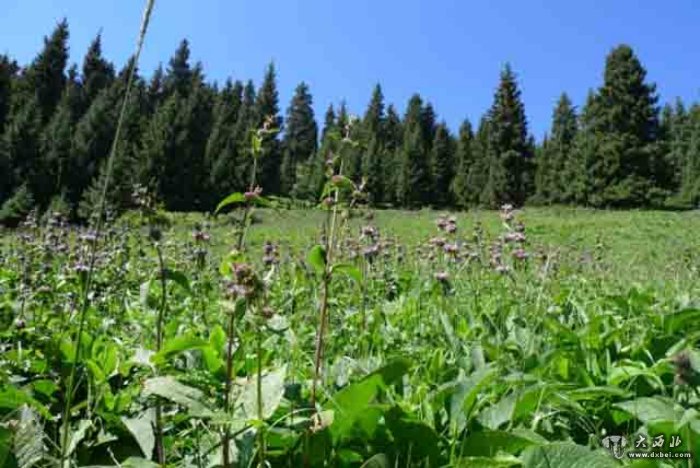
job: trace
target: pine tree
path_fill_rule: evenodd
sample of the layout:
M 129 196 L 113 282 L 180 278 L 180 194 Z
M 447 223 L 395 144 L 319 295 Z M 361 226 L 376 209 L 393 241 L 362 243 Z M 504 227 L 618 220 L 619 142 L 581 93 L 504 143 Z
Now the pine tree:
M 272 62 L 267 68 L 264 79 L 256 98 L 255 112 L 257 117 L 256 128 L 263 126 L 264 122 L 269 120 L 273 129 L 282 130 L 283 121 L 279 113 L 279 101 L 276 80 L 276 72 Z M 282 157 L 280 143 L 276 134 L 268 134 L 263 137 L 262 148 L 263 153 L 259 168 L 259 178 L 260 184 L 268 194 L 280 194 L 280 169 Z
M 456 169 L 451 188 L 452 198 L 457 205 L 463 208 L 469 206 L 473 198 L 470 194 L 470 188 L 468 184 L 469 173 L 471 167 L 474 162 L 473 148 L 474 144 L 474 136 L 471 124 L 466 118 L 460 126 L 457 143 L 455 159 L 456 159 Z
M 384 189 L 384 201 L 393 204 L 397 204 L 397 197 L 399 182 L 399 176 L 401 164 L 400 149 L 402 145 L 403 135 L 402 123 L 398 113 L 393 105 L 387 106 L 386 118 L 384 128 L 384 155 L 382 161 L 382 174 L 384 174 L 383 191 Z
M 384 169 L 387 154 L 385 148 L 385 131 L 384 99 L 380 85 L 376 84 L 371 99 L 362 121 L 362 135 L 361 139 L 362 151 L 361 172 L 368 188 L 370 201 L 375 204 L 385 201 L 386 183 Z
M 42 165 L 40 149 L 41 121 L 41 109 L 37 97 L 33 97 L 13 110 L 2 137 L 3 141 L 2 146 L 4 165 L 8 166 L 10 170 L 5 173 L 4 192 L 5 203 L 13 204 L 12 199 L 19 196 L 25 199 L 29 196 L 33 199 L 34 193 L 43 194 L 47 183 Z
M 614 206 L 619 207 L 640 206 L 651 202 L 658 197 L 663 189 L 655 174 L 660 147 L 656 145 L 659 129 L 657 98 L 654 85 L 645 82 L 646 72 L 630 47 L 624 44 L 615 48 L 607 57 L 603 84 L 587 105 L 586 141 L 589 137 L 596 151 L 586 163 L 591 178 L 587 202 L 594 206 Z
M 167 72 L 163 80 L 163 90 L 166 97 L 169 97 L 176 92 L 182 96 L 187 96 L 191 88 L 193 73 L 189 62 L 190 54 L 189 42 L 185 39 L 183 39 L 175 53 L 170 60 Z
M 297 182 L 296 178 L 298 165 L 307 162 L 317 150 L 318 130 L 314 115 L 312 97 L 306 84 L 302 82 L 298 85 L 287 113 L 286 125 L 283 143 L 284 149 L 284 154 L 281 169 L 281 193 L 285 195 L 291 195 Z
M 66 81 L 65 70 L 68 58 L 68 47 L 67 43 L 69 35 L 67 20 L 63 19 L 56 27 L 49 38 L 44 37 L 44 48 L 25 71 L 22 82 L 23 94 L 27 96 L 36 96 L 42 122 L 47 122 L 50 118 L 63 93 Z
M 432 142 L 434 141 L 436 129 L 436 115 L 432 104 L 428 103 L 420 110 L 420 123 L 422 131 L 422 138 L 425 145 L 426 151 L 430 152 L 432 148 Z
M 451 188 L 455 174 L 454 147 L 454 143 L 446 123 L 442 122 L 436 128 L 435 134 L 431 151 L 433 192 L 432 199 L 433 204 L 440 207 L 452 206 L 453 201 Z
M 681 173 L 679 201 L 683 206 L 697 208 L 700 203 L 700 106 L 696 104 L 687 113 L 684 124 L 684 133 L 688 138 L 687 145 L 685 145 Z
M 10 106 L 12 95 L 12 87 L 17 73 L 19 69 L 17 64 L 5 55 L 0 55 L 0 133 L 1 135 L 10 110 Z
M 164 72 L 162 66 L 160 64 L 153 74 L 147 88 L 145 99 L 147 112 L 150 117 L 156 110 L 163 102 L 165 97 L 164 82 Z
M 69 167 L 72 151 L 72 144 L 74 117 L 74 109 L 71 104 L 70 95 L 67 89 L 57 107 L 43 133 L 41 141 L 41 151 L 44 168 L 49 184 L 47 184 L 45 197 L 38 197 L 44 201 L 49 198 L 60 194 L 66 189 L 71 181 Z
M 256 91 L 253 82 L 249 80 L 244 87 L 242 103 L 238 114 L 234 128 L 234 139 L 238 148 L 237 153 L 238 157 L 236 179 L 235 186 L 237 191 L 244 191 L 249 188 L 250 180 L 250 174 L 252 167 L 251 132 L 255 131 L 257 127 L 258 121 L 255 108 L 256 96 Z
M 419 207 L 427 205 L 430 201 L 432 184 L 430 178 L 430 167 L 427 158 L 422 129 L 420 125 L 408 126 L 404 138 L 404 142 L 402 150 L 402 164 L 399 182 L 399 200 L 405 207 Z
M 205 156 L 209 173 L 208 188 L 207 192 L 210 196 L 208 203 L 213 206 L 224 197 L 237 190 L 237 169 L 236 165 L 239 160 L 239 146 L 235 136 L 235 127 L 242 104 L 243 94 L 243 84 L 237 80 L 234 85 L 229 81 L 218 97 L 213 112 L 213 119 L 212 130 L 208 138 Z
M 577 132 L 577 117 L 572 102 L 564 92 L 560 97 L 553 113 L 551 135 L 546 138 L 536 159 L 537 165 L 537 200 L 544 203 L 561 203 L 566 201 L 565 191 L 570 182 L 565 175 L 569 172 L 566 167 L 570 163 L 572 146 Z
M 98 34 L 90 45 L 83 61 L 82 71 L 83 111 L 87 109 L 100 92 L 104 89 L 108 88 L 113 82 L 115 73 L 113 65 L 104 59 L 102 53 L 101 34 Z
M 68 173 L 66 182 L 67 194 L 67 199 L 72 206 L 77 207 L 85 191 L 92 181 L 96 177 L 103 162 L 108 156 L 114 136 L 117 116 L 115 108 L 116 102 L 110 89 L 104 89 L 92 103 L 90 107 L 77 124 L 73 136 L 71 158 L 67 165 Z
M 527 122 L 515 76 L 508 64 L 502 72 L 499 86 L 495 95 L 494 102 L 489 112 L 489 142 L 488 155 L 489 163 L 488 180 L 484 200 L 490 207 L 496 207 L 503 203 L 511 203 L 521 206 L 529 195 L 528 186 L 531 179 L 532 163 L 531 145 L 527 133 Z
M 146 90 L 145 83 L 136 74 L 130 100 L 126 106 L 123 125 L 120 138 L 117 144 L 107 190 L 102 208 L 104 213 L 117 214 L 133 205 L 132 196 L 134 187 L 138 182 L 139 159 L 142 125 L 142 119 L 146 106 Z M 108 172 L 107 157 L 101 161 L 97 175 L 93 177 L 88 187 L 82 194 L 78 209 L 78 216 L 83 219 L 89 219 L 99 211 L 103 191 Z M 120 106 L 125 95 L 126 85 L 129 69 L 134 64 L 130 63 L 119 73 L 119 78 L 110 88 L 111 99 L 116 102 L 115 106 Z

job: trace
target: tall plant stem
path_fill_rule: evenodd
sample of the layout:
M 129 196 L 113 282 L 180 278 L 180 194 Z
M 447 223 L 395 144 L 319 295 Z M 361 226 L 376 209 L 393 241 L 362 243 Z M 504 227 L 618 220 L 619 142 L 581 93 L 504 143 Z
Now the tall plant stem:
M 262 388 L 262 334 L 261 325 L 257 323 L 256 332 L 256 344 L 257 366 L 256 397 L 257 395 L 257 416 L 259 425 L 259 445 L 258 449 L 259 455 L 259 467 L 265 467 L 266 461 L 266 434 L 264 420 L 264 414 Z
M 97 253 L 97 244 L 102 228 L 106 196 L 112 173 L 121 134 L 138 62 L 143 46 L 154 5 L 156 0 L 146 0 L 145 6 L 133 61 L 129 74 L 112 144 L 107 162 L 105 178 L 99 201 L 95 230 L 96 234 L 96 240 L 90 244 L 88 269 L 81 296 L 81 306 L 79 312 L 79 323 L 75 343 L 75 352 L 69 373 L 65 394 L 64 409 L 62 417 L 61 429 L 60 462 L 62 467 L 69 467 L 69 442 L 71 410 L 74 396 L 77 367 L 79 363 L 84 329 L 90 302 L 89 292 L 91 288 L 94 269 Z
M 316 343 L 314 359 L 314 373 L 311 397 L 311 407 L 315 408 L 317 397 L 317 388 L 322 360 L 325 334 L 328 318 L 329 287 L 331 278 L 332 254 L 335 241 L 335 232 L 338 210 L 337 206 L 338 196 L 338 191 L 336 190 L 334 199 L 335 201 L 331 216 L 329 233 L 326 240 L 326 260 L 322 280 L 322 293 L 320 306 L 319 323 L 316 338 Z
M 161 289 L 161 302 L 158 314 L 156 326 L 156 351 L 159 353 L 163 345 L 163 328 L 167 305 L 167 294 L 166 271 L 164 259 L 160 245 L 156 244 L 155 248 L 157 252 L 159 264 Z M 157 398 L 155 409 L 155 440 L 156 456 L 159 464 L 164 466 L 166 462 L 164 449 L 163 438 L 162 402 Z
M 224 399 L 224 409 L 226 414 L 229 415 L 231 411 L 231 397 L 233 374 L 233 347 L 235 328 L 235 310 L 230 312 L 227 328 L 227 335 L 228 339 L 226 355 L 226 375 Z M 227 468 L 231 467 L 229 443 L 231 439 L 231 435 L 229 426 L 225 424 L 222 439 L 222 459 L 224 467 Z

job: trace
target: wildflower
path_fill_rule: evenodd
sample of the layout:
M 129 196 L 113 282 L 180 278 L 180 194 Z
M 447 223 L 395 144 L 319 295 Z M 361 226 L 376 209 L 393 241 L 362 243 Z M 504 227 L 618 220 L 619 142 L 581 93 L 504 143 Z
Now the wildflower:
M 520 248 L 519 248 L 515 250 L 514 250 L 512 254 L 517 260 L 524 260 L 528 258 L 529 254 L 524 250 Z
M 444 271 L 440 271 L 442 272 L 437 272 L 433 275 L 435 280 L 442 283 L 447 283 L 449 280 L 449 273 Z
M 377 244 L 373 244 L 373 245 L 366 247 L 361 251 L 363 255 L 366 259 L 371 260 L 375 257 L 376 257 L 379 252 L 379 247 Z
M 325 198 L 324 197 L 323 203 L 325 206 L 330 208 L 331 207 L 335 205 L 335 200 L 333 197 L 329 196 Z
M 439 230 L 444 231 L 448 223 L 446 219 L 444 217 L 440 217 L 436 220 L 436 224 Z
M 269 319 L 273 317 L 275 314 L 275 312 L 273 308 L 269 306 L 264 306 L 260 311 L 260 315 L 265 319 Z
M 240 297 L 247 299 L 253 299 L 258 296 L 262 289 L 262 283 L 251 266 L 246 263 L 233 263 L 232 268 L 233 277 L 227 287 L 228 293 L 235 298 Z
M 509 272 L 509 269 L 506 265 L 500 264 L 495 267 L 495 271 L 500 274 L 505 274 Z
M 686 351 L 683 351 L 674 356 L 671 360 L 675 367 L 675 376 L 674 380 L 677 385 L 688 385 L 698 378 L 694 369 L 690 353 Z
M 459 246 L 456 244 L 445 244 L 443 247 L 444 252 L 449 255 L 454 256 L 456 256 L 459 251 Z
M 442 247 L 446 244 L 446 240 L 442 237 L 434 237 L 429 240 L 429 244 L 430 244 L 437 247 Z
M 367 238 L 374 239 L 377 237 L 378 233 L 376 228 L 372 226 L 368 225 L 361 228 L 361 237 L 363 238 Z

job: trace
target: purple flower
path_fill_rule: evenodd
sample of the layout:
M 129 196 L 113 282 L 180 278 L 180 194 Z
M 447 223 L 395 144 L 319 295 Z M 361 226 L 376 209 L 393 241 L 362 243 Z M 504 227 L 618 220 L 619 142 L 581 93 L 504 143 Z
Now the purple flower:
M 526 251 L 521 248 L 517 248 L 519 249 L 514 250 L 512 254 L 515 258 L 519 260 L 523 260 L 527 259 L 529 255 Z
M 449 281 L 449 274 L 444 271 L 440 271 L 442 272 L 438 272 L 434 273 L 434 279 L 438 281 L 438 282 L 445 283 Z

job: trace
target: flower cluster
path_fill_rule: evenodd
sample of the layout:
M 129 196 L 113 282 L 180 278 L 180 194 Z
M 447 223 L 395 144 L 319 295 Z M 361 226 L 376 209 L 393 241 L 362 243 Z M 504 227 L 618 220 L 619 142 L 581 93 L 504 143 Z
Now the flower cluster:
M 279 263 L 279 251 L 277 246 L 270 241 L 266 240 L 263 246 L 263 256 L 262 260 L 264 265 L 269 266 L 275 265 Z
M 230 297 L 234 299 L 241 298 L 248 300 L 252 300 L 258 298 L 262 292 L 264 285 L 257 275 L 253 267 L 247 263 L 240 262 L 232 264 L 231 268 L 232 278 L 228 283 L 226 289 Z

